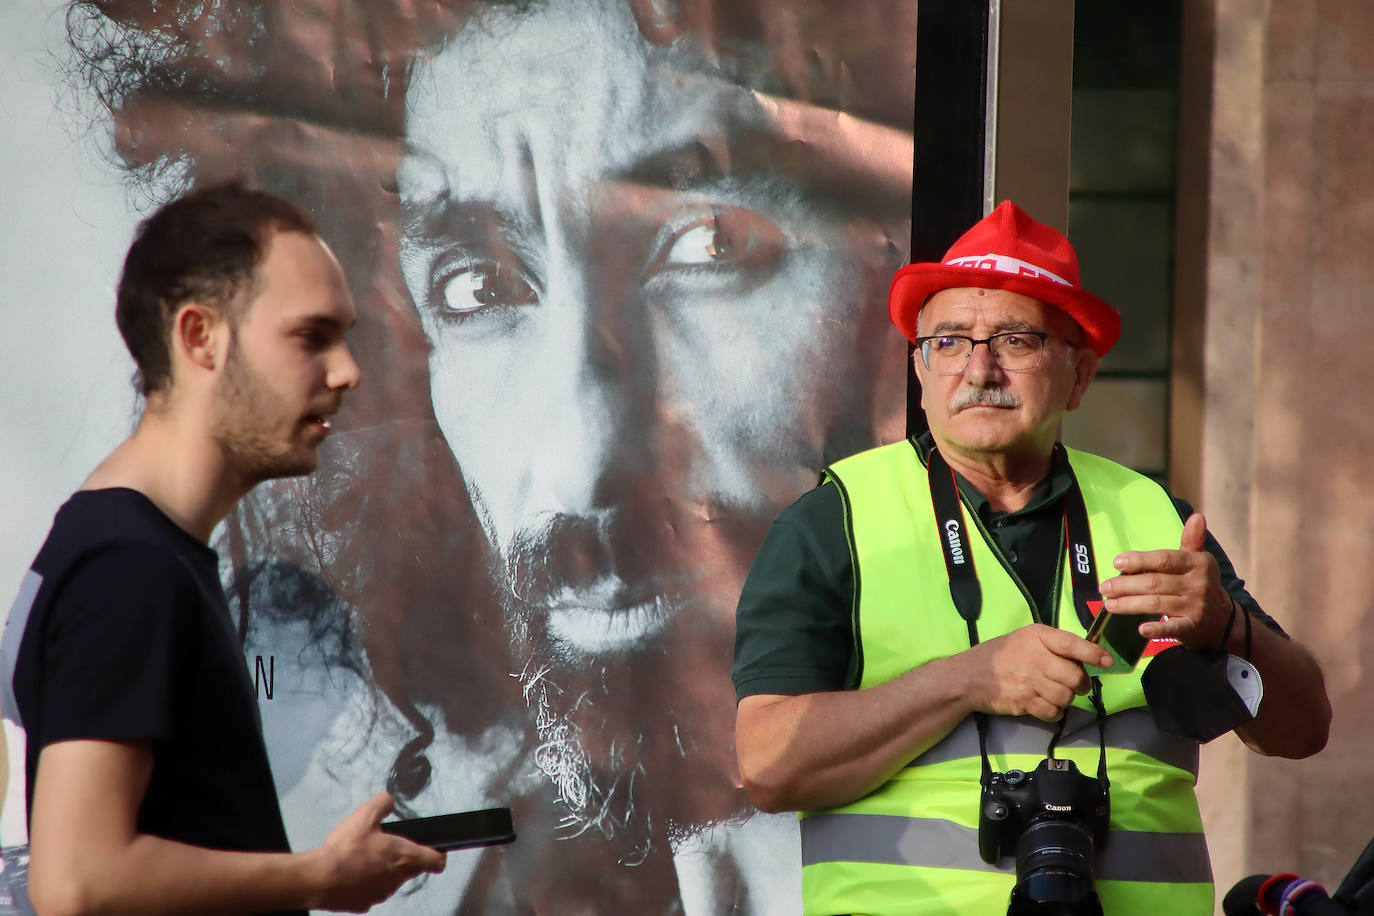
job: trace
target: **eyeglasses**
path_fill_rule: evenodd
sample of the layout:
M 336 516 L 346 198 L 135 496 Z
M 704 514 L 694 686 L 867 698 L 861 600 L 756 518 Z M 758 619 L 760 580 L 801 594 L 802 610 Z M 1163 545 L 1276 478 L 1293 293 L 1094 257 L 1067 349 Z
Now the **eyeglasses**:
M 974 348 L 980 344 L 986 345 L 996 364 L 1005 371 L 1026 371 L 1038 367 L 1043 359 L 1045 341 L 1049 338 L 1048 332 L 1032 331 L 1014 331 L 995 334 L 983 339 L 976 339 L 962 335 L 944 334 L 917 338 L 915 342 L 921 353 L 923 362 L 932 373 L 939 375 L 951 375 L 961 373 L 968 365 Z

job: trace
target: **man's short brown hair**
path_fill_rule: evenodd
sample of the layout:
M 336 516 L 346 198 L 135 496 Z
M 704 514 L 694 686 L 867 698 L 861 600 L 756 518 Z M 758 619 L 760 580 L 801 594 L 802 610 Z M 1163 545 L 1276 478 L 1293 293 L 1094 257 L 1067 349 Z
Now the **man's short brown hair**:
M 116 323 L 137 368 L 135 385 L 144 397 L 169 386 L 171 379 L 169 340 L 174 315 L 181 306 L 194 300 L 213 307 L 230 316 L 236 303 L 249 288 L 274 230 L 316 235 L 315 223 L 304 211 L 282 198 L 229 180 L 192 191 L 164 205 L 140 223 L 125 260 L 117 292 Z

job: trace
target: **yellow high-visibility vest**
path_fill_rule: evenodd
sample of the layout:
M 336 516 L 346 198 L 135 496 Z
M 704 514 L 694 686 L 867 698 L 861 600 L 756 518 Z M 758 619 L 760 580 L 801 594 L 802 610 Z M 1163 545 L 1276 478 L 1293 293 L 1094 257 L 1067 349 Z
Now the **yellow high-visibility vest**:
M 1002 916 L 1016 878 L 1013 856 L 995 866 L 982 862 L 977 848 L 981 760 L 972 716 L 877 790 L 845 806 L 801 813 L 803 896 L 807 915 L 864 914 L 871 916 Z M 913 443 L 904 441 L 847 458 L 825 471 L 842 493 L 855 577 L 854 635 L 864 689 L 883 683 L 915 667 L 969 649 L 969 630 L 951 600 L 926 470 Z M 1139 676 L 1149 661 L 1144 658 L 1133 673 L 1102 677 L 1111 814 L 1110 834 L 1096 861 L 1096 884 L 1107 916 L 1164 912 L 1174 916 L 1209 916 L 1213 910 L 1211 871 L 1194 790 L 1198 759 L 1197 743 L 1158 731 L 1146 707 Z M 1125 550 L 1177 549 L 1183 525 L 1168 494 L 1153 481 L 1105 459 L 1068 449 L 1069 461 L 1086 503 L 1096 568 L 1110 571 L 1114 557 Z M 967 505 L 968 541 L 983 597 L 978 636 L 984 642 L 1033 622 L 1032 601 Z M 1033 717 L 989 717 L 988 752 L 993 771 L 1033 770 L 1044 757 L 1054 727 Z M 1082 773 L 1096 775 L 1100 747 L 1097 720 L 1088 697 L 1079 697 L 1069 709 L 1056 756 L 1073 760 Z M 1073 606 L 1068 570 L 1062 560 L 1057 596 L 1059 627 L 1082 637 L 1084 629 Z

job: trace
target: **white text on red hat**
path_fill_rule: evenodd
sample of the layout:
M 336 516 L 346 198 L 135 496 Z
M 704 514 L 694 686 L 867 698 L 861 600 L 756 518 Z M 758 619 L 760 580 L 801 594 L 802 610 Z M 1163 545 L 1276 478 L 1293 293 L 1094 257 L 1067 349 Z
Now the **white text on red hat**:
M 1067 280 L 1028 262 L 1010 256 L 990 253 L 985 255 L 960 257 L 944 262 L 946 266 L 997 271 L 1001 273 L 1042 278 L 1066 286 L 1072 286 Z

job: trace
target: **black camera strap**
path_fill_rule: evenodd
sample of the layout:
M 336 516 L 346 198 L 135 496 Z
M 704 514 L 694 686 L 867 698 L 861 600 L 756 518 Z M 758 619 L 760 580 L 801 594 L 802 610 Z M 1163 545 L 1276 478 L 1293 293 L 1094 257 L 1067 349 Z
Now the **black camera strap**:
M 1064 498 L 1064 525 L 1071 579 L 1074 608 L 1081 624 L 1086 629 L 1090 628 L 1096 615 L 1102 611 L 1103 600 L 1101 595 L 1086 506 L 1082 493 L 1061 445 L 1056 444 L 1055 460 L 1062 463 L 1062 467 L 1072 480 L 1072 484 Z
M 1090 628 L 1096 615 L 1104 612 L 1085 501 L 1062 444 L 1056 443 L 1054 460 L 1061 463 L 1073 482 L 1064 498 L 1064 521 L 1065 539 L 1071 578 L 1073 604 L 1080 623 L 1086 630 Z M 1096 713 L 1101 752 L 1099 759 L 1098 778 L 1104 790 L 1108 787 L 1107 771 L 1105 760 L 1105 732 L 1106 716 L 1101 694 L 1101 685 L 1099 677 L 1091 677 L 1092 701 Z M 1054 759 L 1054 749 L 1062 733 L 1065 718 L 1061 718 L 1046 755 Z
M 968 628 L 970 647 L 978 645 L 977 620 L 981 613 L 982 595 L 976 572 L 970 543 L 966 535 L 967 528 L 954 474 L 937 449 L 931 448 L 928 459 L 928 479 L 936 521 L 946 567 L 951 599 Z M 988 724 L 986 713 L 975 711 L 974 717 L 979 740 L 981 763 L 980 783 L 985 789 L 990 783 L 992 771 L 986 749 Z
M 945 562 L 951 598 L 958 612 L 967 624 L 970 648 L 979 644 L 977 621 L 981 613 L 982 595 L 975 568 L 966 521 L 954 473 L 937 449 L 931 448 L 927 462 L 928 480 L 939 538 Z M 1101 611 L 1101 596 L 1096 575 L 1086 508 L 1079 486 L 1074 478 L 1064 501 L 1064 520 L 1075 611 L 1084 627 L 1091 626 L 1094 609 Z M 1105 792 L 1108 785 L 1105 754 L 1106 716 L 1099 679 L 1093 676 L 1091 695 L 1098 725 L 1100 748 L 1098 777 Z M 981 762 L 981 785 L 988 786 L 992 772 L 987 753 L 987 714 L 975 711 L 974 716 L 979 738 Z M 1061 736 L 1066 717 L 1061 717 L 1047 749 L 1047 757 L 1053 761 L 1055 748 Z M 1073 475 L 1061 446 L 1056 443 L 1054 460 L 1061 463 Z
M 976 622 L 981 613 L 982 597 L 970 545 L 966 536 L 966 524 L 954 474 L 938 451 L 932 448 L 928 461 L 928 479 L 948 577 L 951 596 L 957 610 L 968 625 L 971 644 L 977 644 Z
M 1109 783 L 1105 758 L 1105 733 L 1106 715 L 1101 693 L 1101 685 L 1099 677 L 1091 677 L 1091 700 L 1094 708 L 1099 734 L 1100 751 L 1097 778 L 1104 793 L 1109 787 Z M 1056 728 L 1048 746 L 1046 755 L 1049 760 L 1055 760 L 1055 748 L 1062 735 L 1067 716 L 1062 716 L 1056 724 Z

